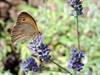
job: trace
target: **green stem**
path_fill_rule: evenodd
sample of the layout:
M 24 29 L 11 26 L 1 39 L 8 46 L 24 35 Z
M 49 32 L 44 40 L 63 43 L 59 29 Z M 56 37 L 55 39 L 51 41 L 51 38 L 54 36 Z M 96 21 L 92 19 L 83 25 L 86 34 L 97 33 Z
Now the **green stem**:
M 74 74 L 72 75 L 76 75 L 76 71 L 73 69 Z
M 61 66 L 52 60 L 49 60 L 58 66 L 65 71 L 71 75 L 74 75 L 66 69 Z
M 77 13 L 76 18 L 77 32 L 77 36 L 79 37 L 77 37 L 78 45 L 78 50 L 80 50 L 80 37 L 78 25 L 78 14 L 76 10 L 76 15 Z
M 78 50 L 80 50 L 80 37 L 78 25 L 78 14 L 76 10 L 76 19 L 77 31 L 77 36 L 78 46 Z M 77 75 L 76 71 L 74 69 L 73 72 L 74 70 L 74 75 Z

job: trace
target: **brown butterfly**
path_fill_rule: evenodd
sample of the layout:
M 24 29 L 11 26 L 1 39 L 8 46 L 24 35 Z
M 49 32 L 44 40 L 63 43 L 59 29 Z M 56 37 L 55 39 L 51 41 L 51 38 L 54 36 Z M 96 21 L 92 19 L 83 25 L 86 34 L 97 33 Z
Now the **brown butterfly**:
M 31 39 L 35 39 L 38 35 L 41 35 L 40 31 L 38 29 L 37 25 L 35 21 L 32 17 L 32 16 L 25 12 L 21 12 L 18 17 L 17 20 L 16 24 L 13 28 L 11 32 L 12 42 L 13 45 L 15 45 L 19 43 L 20 42 L 26 41 Z

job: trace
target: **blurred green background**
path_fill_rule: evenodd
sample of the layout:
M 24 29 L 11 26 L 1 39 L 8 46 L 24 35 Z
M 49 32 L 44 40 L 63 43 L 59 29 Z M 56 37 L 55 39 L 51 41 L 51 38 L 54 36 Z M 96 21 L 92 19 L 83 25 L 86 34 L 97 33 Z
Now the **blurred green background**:
M 27 44 L 19 44 L 15 52 L 12 52 L 11 45 L 11 37 L 10 33 L 12 28 L 16 23 L 16 20 L 18 15 L 21 11 L 25 11 L 31 15 L 33 16 L 36 21 L 39 29 L 43 34 L 42 36 L 44 37 L 44 43 L 47 44 L 50 49 L 50 55 L 51 55 L 53 60 L 58 63 L 65 68 L 72 72 L 72 70 L 67 67 L 67 64 L 69 59 L 70 49 L 73 48 L 77 49 L 77 36 L 76 23 L 76 19 L 72 16 L 70 16 L 70 15 L 72 8 L 68 5 L 68 1 L 66 0 L 0 0 L 0 75 L 25 75 L 23 71 L 19 69 L 20 64 L 20 60 L 25 59 L 31 56 L 31 54 L 27 47 Z M 83 0 L 83 15 L 81 16 L 79 16 L 79 24 L 80 40 L 81 50 L 85 55 L 85 59 L 83 59 L 83 63 L 85 64 L 82 71 L 77 73 L 79 75 L 100 75 L 100 13 L 100 0 Z M 44 65 L 47 69 L 40 73 L 29 73 L 26 75 L 70 75 L 67 73 L 59 71 L 61 70 L 55 64 L 51 63 L 46 63 L 48 64 L 44 64 Z

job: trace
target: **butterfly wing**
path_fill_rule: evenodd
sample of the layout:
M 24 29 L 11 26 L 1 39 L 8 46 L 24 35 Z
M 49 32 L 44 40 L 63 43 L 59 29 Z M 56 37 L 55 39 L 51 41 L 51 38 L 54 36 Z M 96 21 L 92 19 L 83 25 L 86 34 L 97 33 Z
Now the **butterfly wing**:
M 32 38 L 35 38 L 38 33 L 39 35 L 39 33 L 36 22 L 35 21 L 28 13 L 24 12 L 23 12 L 20 14 L 19 15 L 17 19 L 17 22 L 13 29 L 11 33 L 12 41 L 13 44 L 15 45 L 20 42 L 26 41 Z

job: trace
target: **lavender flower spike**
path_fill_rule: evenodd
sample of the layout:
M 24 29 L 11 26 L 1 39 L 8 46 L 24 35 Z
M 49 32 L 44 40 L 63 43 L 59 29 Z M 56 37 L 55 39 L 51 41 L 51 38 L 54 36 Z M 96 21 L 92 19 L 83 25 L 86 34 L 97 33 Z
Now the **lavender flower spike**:
M 70 5 L 74 9 L 72 10 L 71 15 L 76 17 L 76 15 L 81 15 L 82 14 L 83 7 L 82 7 L 82 1 L 81 0 L 69 0 L 69 3 Z M 75 11 L 77 11 L 75 12 Z M 76 13 L 76 12 L 78 12 Z
M 32 53 L 42 61 L 48 62 L 48 61 L 50 58 L 49 52 L 50 52 L 49 48 L 47 47 L 48 46 L 42 43 L 43 39 L 41 36 L 38 36 L 36 39 L 31 41 L 29 45 L 29 48 Z
M 28 73 L 28 71 L 30 71 L 37 72 L 39 69 L 39 67 L 36 62 L 34 58 L 29 58 L 25 61 L 22 61 L 20 66 L 22 70 L 26 73 Z
M 70 56 L 70 60 L 68 62 L 68 67 L 76 70 L 76 71 L 80 71 L 82 69 L 82 65 L 83 67 L 84 65 L 81 60 L 83 57 L 84 59 L 84 55 L 81 51 L 77 51 L 73 49 L 72 48 Z

